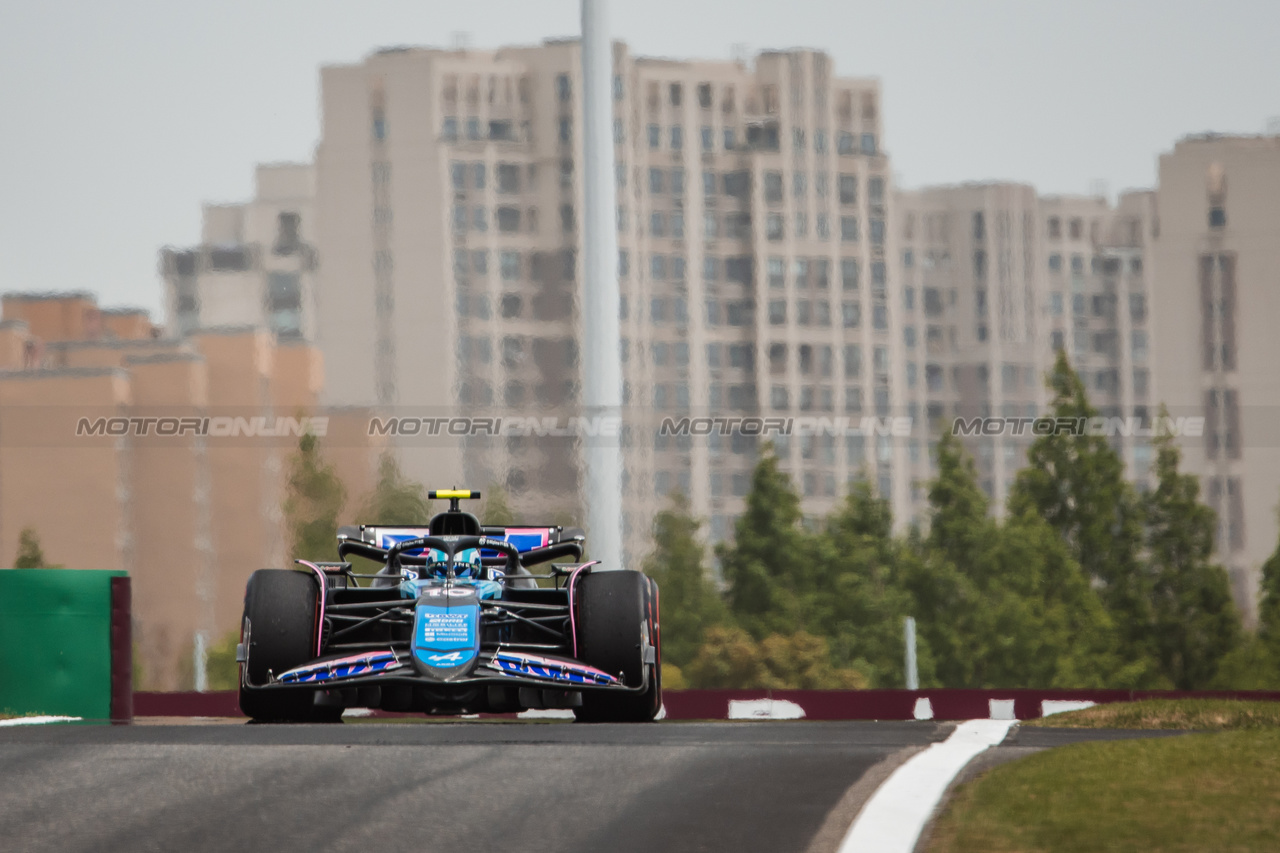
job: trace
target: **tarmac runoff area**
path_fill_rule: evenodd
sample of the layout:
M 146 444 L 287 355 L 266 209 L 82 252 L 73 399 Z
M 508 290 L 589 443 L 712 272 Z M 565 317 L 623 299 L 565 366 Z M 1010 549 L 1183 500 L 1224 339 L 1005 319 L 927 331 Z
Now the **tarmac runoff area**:
M 1009 729 L 1009 721 L 936 722 L 667 722 L 650 725 L 577 725 L 560 722 L 371 722 L 305 726 L 246 725 L 243 721 L 158 720 L 130 726 L 76 724 L 15 726 L 0 729 L 0 836 L 6 849 L 27 851 L 268 850 L 273 852 L 338 850 L 421 851 L 754 851 L 812 853 L 858 850 L 910 850 L 953 776 L 1061 743 L 1155 734 L 1093 730 Z M 864 847 L 858 832 L 885 826 L 885 817 L 903 829 L 889 846 Z

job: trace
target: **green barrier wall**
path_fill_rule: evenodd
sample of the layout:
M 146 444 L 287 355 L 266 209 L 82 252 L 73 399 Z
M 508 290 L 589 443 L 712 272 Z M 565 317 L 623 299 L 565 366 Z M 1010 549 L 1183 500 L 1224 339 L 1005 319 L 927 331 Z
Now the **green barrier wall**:
M 128 576 L 126 572 L 58 569 L 0 569 L 0 711 L 15 714 L 31 713 L 76 716 L 92 720 L 112 717 L 112 578 Z

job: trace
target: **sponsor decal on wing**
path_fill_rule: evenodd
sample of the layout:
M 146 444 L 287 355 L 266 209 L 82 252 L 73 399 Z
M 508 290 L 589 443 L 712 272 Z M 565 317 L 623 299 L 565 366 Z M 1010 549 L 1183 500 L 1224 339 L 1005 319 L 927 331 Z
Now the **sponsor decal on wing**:
M 357 655 L 300 666 L 286 672 L 279 676 L 276 680 L 282 683 L 312 683 L 389 671 L 405 666 L 392 651 Z
M 608 685 L 621 683 L 617 678 L 597 669 L 581 663 L 547 658 L 541 656 L 498 652 L 493 659 L 492 665 L 501 672 L 508 675 L 540 678 L 567 683 Z

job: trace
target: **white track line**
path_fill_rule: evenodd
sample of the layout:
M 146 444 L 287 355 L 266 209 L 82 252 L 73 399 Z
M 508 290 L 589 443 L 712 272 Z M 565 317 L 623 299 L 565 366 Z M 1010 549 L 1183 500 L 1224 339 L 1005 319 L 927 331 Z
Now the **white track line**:
M 988 748 L 1002 741 L 1015 720 L 970 720 L 960 724 L 946 741 L 934 744 L 896 769 L 870 798 L 850 828 L 839 848 L 839 853 L 912 853 L 920 834 L 951 781 L 969 761 Z
M 65 722 L 78 721 L 82 719 L 81 717 L 58 716 L 31 716 L 4 720 L 0 720 L 0 726 L 38 725 L 43 724 Z

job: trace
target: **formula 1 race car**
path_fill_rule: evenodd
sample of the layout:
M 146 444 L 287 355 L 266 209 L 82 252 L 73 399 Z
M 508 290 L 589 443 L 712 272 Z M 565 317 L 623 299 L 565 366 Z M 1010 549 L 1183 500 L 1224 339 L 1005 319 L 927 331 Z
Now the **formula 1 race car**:
M 240 707 L 251 719 L 264 722 L 337 721 L 349 706 L 431 714 L 500 713 L 549 708 L 570 709 L 578 721 L 650 721 L 661 708 L 661 665 L 658 588 L 655 582 L 637 570 L 605 570 L 596 562 L 555 563 L 561 559 L 581 560 L 584 538 L 580 530 L 558 527 L 483 527 L 475 516 L 460 509 L 459 500 L 480 498 L 479 491 L 430 491 L 429 498 L 450 500 L 450 509 L 433 517 L 426 528 L 366 525 L 338 529 L 338 563 L 296 561 L 303 570 L 259 569 L 248 580 L 237 660 L 240 664 Z M 354 572 L 349 555 L 375 561 L 381 567 L 373 574 Z M 528 566 L 548 563 L 548 572 L 534 575 Z

